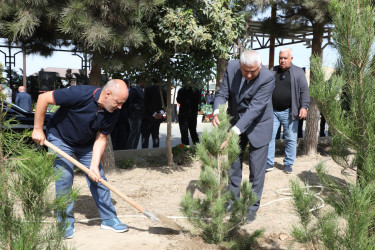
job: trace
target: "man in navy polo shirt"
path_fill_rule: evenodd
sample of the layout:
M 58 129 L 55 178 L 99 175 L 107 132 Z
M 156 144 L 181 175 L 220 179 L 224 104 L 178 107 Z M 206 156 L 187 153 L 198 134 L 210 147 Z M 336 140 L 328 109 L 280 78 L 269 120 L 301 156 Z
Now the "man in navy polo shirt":
M 125 102 L 128 97 L 128 89 L 123 80 L 115 79 L 110 81 L 102 88 L 87 85 L 75 86 L 65 89 L 61 89 L 44 93 L 39 95 L 36 107 L 34 125 L 34 129 L 32 135 L 33 140 L 42 146 L 46 138 L 43 129 L 43 122 L 47 107 L 50 103 L 61 106 L 56 112 L 47 125 L 47 139 L 53 144 L 71 156 L 74 155 L 81 163 L 89 168 L 93 173 L 86 177 L 90 189 L 102 221 L 101 228 L 113 230 L 117 232 L 123 232 L 128 231 L 128 226 L 120 222 L 118 218 L 114 207 L 112 203 L 109 189 L 100 183 L 101 178 L 106 180 L 100 161 L 104 151 L 107 138 L 114 126 L 119 115 L 119 110 Z M 57 156 L 55 163 L 55 171 L 59 175 L 60 179 L 56 181 L 56 196 L 69 195 L 72 189 L 74 173 L 72 164 L 61 156 Z M 66 210 L 67 217 L 64 222 L 60 213 L 57 213 L 58 221 L 65 229 L 64 238 L 72 238 L 74 233 L 74 222 L 73 209 L 74 203 L 70 202 Z

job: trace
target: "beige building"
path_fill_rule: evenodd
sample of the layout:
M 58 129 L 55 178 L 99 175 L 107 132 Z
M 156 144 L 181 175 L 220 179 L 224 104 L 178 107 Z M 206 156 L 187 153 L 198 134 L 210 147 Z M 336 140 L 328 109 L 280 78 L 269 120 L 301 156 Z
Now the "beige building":
M 77 78 L 76 75 L 80 75 L 85 76 L 83 75 L 82 75 L 79 69 L 71 69 L 71 79 L 68 79 L 67 74 L 67 70 L 70 68 L 62 68 L 49 67 L 42 69 L 39 71 L 32 74 L 32 76 L 36 76 L 40 75 L 41 72 L 48 73 L 56 73 L 57 75 L 57 76 L 61 77 L 61 80 L 64 86 L 72 82 L 74 83 L 77 82 Z M 87 78 L 89 75 L 90 71 L 87 72 Z
M 335 70 L 334 68 L 327 67 L 323 67 L 323 69 L 325 76 L 325 80 L 327 80 L 331 77 Z M 310 84 L 310 69 L 306 69 L 306 76 L 309 86 Z

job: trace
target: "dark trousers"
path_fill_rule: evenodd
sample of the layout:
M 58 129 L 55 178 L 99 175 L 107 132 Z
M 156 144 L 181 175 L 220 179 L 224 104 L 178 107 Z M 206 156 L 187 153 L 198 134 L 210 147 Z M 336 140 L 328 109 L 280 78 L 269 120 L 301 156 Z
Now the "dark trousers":
M 266 164 L 268 152 L 268 144 L 258 148 L 253 147 L 250 142 L 249 155 L 249 160 L 250 174 L 249 179 L 252 184 L 252 189 L 257 195 L 258 199 L 256 203 L 249 208 L 249 209 L 257 211 L 260 206 L 260 202 L 263 190 L 265 177 Z M 229 172 L 230 179 L 229 184 L 229 188 L 234 194 L 237 199 L 240 198 L 240 190 L 242 179 L 242 168 L 243 164 L 244 151 L 246 147 L 249 142 L 248 138 L 244 132 L 240 136 L 240 148 L 241 150 L 239 156 L 235 162 L 233 163 Z
M 325 117 L 321 114 L 320 127 L 320 137 L 324 137 L 326 136 L 325 133 L 325 129 L 326 121 Z
M 188 132 L 190 132 L 190 135 L 192 139 L 193 144 L 199 143 L 199 138 L 196 130 L 197 124 L 197 115 L 189 115 L 179 114 L 178 118 L 181 136 L 181 143 L 187 145 L 191 144 L 189 142 Z
M 127 149 L 137 149 L 139 140 L 140 138 L 141 130 L 142 118 L 131 118 L 129 117 L 128 121 L 130 129 L 130 133 L 128 139 L 127 145 Z
M 177 109 L 177 104 L 173 104 L 172 111 L 172 122 L 178 122 Z
M 161 120 L 156 119 L 152 117 L 151 118 L 147 117 L 142 120 L 141 130 L 142 138 L 142 148 L 148 148 L 149 144 L 149 140 L 150 134 L 151 134 L 153 142 L 153 148 L 158 148 L 159 146 L 159 131 Z
M 123 150 L 127 149 L 127 144 L 128 132 L 127 125 L 128 127 L 127 120 L 124 124 L 124 122 L 117 122 L 111 133 L 111 138 L 112 142 L 113 150 Z

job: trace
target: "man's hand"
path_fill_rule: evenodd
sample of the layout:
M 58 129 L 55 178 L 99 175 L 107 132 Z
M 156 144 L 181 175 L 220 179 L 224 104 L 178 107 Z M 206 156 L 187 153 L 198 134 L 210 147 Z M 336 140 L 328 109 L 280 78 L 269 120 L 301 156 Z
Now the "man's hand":
M 91 170 L 89 175 L 90 179 L 91 179 L 95 182 L 97 182 L 97 183 L 101 181 L 101 176 L 98 168 L 93 167 L 91 168 L 90 166 L 90 170 Z
M 163 118 L 163 114 L 159 113 L 157 113 L 152 116 L 156 119 L 162 119 Z
M 44 145 L 44 141 L 46 140 L 46 137 L 43 131 L 44 120 L 47 108 L 49 104 L 54 104 L 53 90 L 39 95 L 38 100 L 36 105 L 36 109 L 34 119 L 34 129 L 32 133 L 32 138 L 36 143 L 40 145 Z
M 217 114 L 213 117 L 212 124 L 214 127 L 218 127 L 218 126 L 220 123 L 218 116 L 218 114 Z
M 301 108 L 299 114 L 299 119 L 303 119 L 306 118 L 307 114 L 307 109 L 303 108 Z
M 220 151 L 221 150 L 225 147 L 226 147 L 229 141 L 229 139 L 231 135 L 232 131 L 229 131 L 228 134 L 227 138 L 222 144 L 220 147 Z
M 35 129 L 35 127 L 32 133 L 32 138 L 36 143 L 40 145 L 44 145 L 44 140 L 45 142 L 46 137 L 43 131 L 43 129 Z

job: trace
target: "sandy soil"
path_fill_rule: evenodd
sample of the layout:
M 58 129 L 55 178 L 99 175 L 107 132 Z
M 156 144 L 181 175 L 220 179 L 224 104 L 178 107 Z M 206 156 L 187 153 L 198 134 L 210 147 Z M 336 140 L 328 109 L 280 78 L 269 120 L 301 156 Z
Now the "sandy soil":
M 75 206 L 75 216 L 77 220 L 75 226 L 76 231 L 73 239 L 64 241 L 68 246 L 78 249 L 221 249 L 217 246 L 206 244 L 198 237 L 193 235 L 192 228 L 180 211 L 180 201 L 188 189 L 194 191 L 198 195 L 195 185 L 199 178 L 200 170 L 199 162 L 195 162 L 190 166 L 183 166 L 169 167 L 165 166 L 165 158 L 153 159 L 153 164 L 141 163 L 134 167 L 125 170 L 119 169 L 107 174 L 108 181 L 150 212 L 157 212 L 171 218 L 184 229 L 181 233 L 177 233 L 164 227 L 161 223 L 156 223 L 143 215 L 115 194 L 112 194 L 112 199 L 120 219 L 131 228 L 127 233 L 118 233 L 100 229 L 100 220 L 83 175 L 76 175 L 74 185 L 80 189 L 81 194 Z M 310 170 L 309 184 L 316 184 L 316 176 L 314 167 L 320 162 L 329 158 L 325 156 L 319 155 L 315 157 L 297 157 L 292 175 L 287 175 L 281 171 L 283 157 L 276 157 L 274 171 L 267 173 L 262 200 L 262 206 L 258 212 L 256 221 L 242 228 L 250 233 L 257 229 L 265 229 L 263 238 L 259 240 L 259 249 L 290 249 L 290 233 L 292 225 L 298 222 L 298 218 L 295 213 L 290 199 L 277 200 L 289 197 L 278 193 L 278 190 L 289 188 L 291 179 L 305 181 Z M 349 177 L 341 173 L 342 169 L 331 160 L 327 160 L 325 164 L 330 174 L 345 181 Z M 244 178 L 248 178 L 248 166 L 244 165 Z M 295 249 L 301 249 L 301 246 L 294 246 Z

